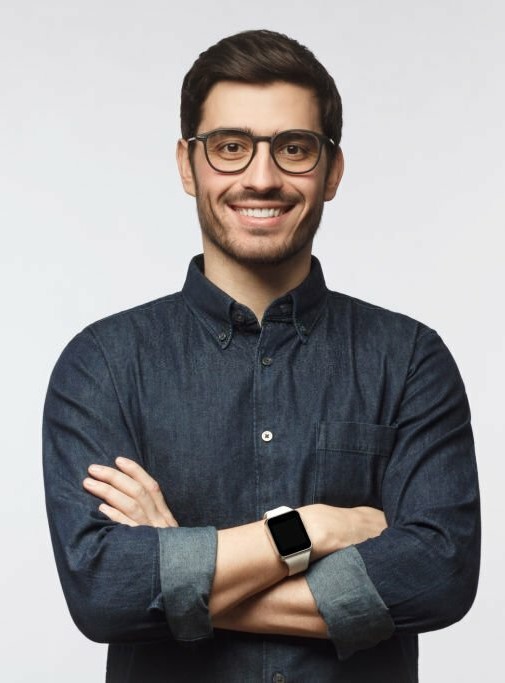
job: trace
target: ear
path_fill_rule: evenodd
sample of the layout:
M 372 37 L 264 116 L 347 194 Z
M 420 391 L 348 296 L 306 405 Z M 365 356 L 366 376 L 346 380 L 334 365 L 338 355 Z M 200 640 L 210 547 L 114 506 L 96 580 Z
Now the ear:
M 325 184 L 324 201 L 329 201 L 333 199 L 336 193 L 342 177 L 344 169 L 344 160 L 342 151 L 339 147 L 338 151 L 331 161 L 331 166 L 328 172 Z
M 176 154 L 177 158 L 177 162 L 182 183 L 185 191 L 192 196 L 196 196 L 196 184 L 189 156 L 189 146 L 187 141 L 183 139 L 179 139 L 177 145 Z

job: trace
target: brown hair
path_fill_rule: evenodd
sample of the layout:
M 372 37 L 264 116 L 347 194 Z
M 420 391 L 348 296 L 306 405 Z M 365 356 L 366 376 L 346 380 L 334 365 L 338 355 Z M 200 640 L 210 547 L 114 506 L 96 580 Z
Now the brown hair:
M 224 38 L 200 55 L 184 78 L 181 94 L 181 130 L 183 138 L 191 137 L 196 134 L 201 118 L 203 105 L 211 88 L 219 81 L 234 81 L 256 84 L 266 84 L 278 81 L 282 81 L 311 88 L 317 96 L 321 114 L 321 122 L 324 134 L 333 139 L 336 151 L 341 140 L 342 118 L 342 108 L 341 99 L 333 79 L 309 49 L 285 35 L 267 30 L 250 30 Z

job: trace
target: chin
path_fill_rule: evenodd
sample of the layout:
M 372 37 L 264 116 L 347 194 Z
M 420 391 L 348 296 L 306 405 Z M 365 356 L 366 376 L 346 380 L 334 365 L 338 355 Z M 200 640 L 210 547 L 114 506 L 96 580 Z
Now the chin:
M 216 235 L 205 233 L 209 240 L 224 254 L 241 265 L 250 266 L 273 265 L 279 265 L 288 261 L 293 258 L 312 243 L 312 235 L 309 239 L 301 240 L 298 242 L 288 244 L 255 246 L 239 244 L 216 238 Z

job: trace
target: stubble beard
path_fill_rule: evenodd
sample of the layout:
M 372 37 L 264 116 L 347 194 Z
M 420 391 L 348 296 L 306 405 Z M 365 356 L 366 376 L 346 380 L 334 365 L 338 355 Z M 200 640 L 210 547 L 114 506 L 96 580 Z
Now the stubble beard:
M 268 229 L 258 228 L 257 232 L 258 238 L 264 237 L 265 244 L 254 250 L 243 246 L 231 237 L 226 227 L 222 223 L 208 202 L 197 191 L 197 210 L 202 233 L 208 240 L 224 254 L 242 265 L 248 266 L 263 265 L 278 265 L 287 261 L 295 256 L 304 249 L 307 245 L 311 245 L 321 221 L 324 205 L 323 201 L 318 202 L 302 220 L 291 239 L 279 244 L 272 245 L 268 237 Z M 269 195 L 256 195 L 254 199 L 269 200 L 275 199 L 269 192 Z M 250 194 L 249 199 L 253 198 Z

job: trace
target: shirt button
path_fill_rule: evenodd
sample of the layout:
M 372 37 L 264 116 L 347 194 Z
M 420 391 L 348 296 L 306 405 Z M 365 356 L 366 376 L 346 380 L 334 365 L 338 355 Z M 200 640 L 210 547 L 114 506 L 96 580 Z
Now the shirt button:
M 266 367 L 270 366 L 271 365 L 273 361 L 271 357 L 264 356 L 261 360 L 262 365 Z
M 226 332 L 223 331 L 219 333 L 218 337 L 219 341 L 223 342 L 227 339 L 227 335 Z
M 264 442 L 269 442 L 272 440 L 273 436 L 272 432 L 267 430 L 262 432 L 261 437 Z
M 285 677 L 282 673 L 278 672 L 277 672 L 273 675 L 272 679 L 273 683 L 284 683 L 286 682 L 286 678 Z

